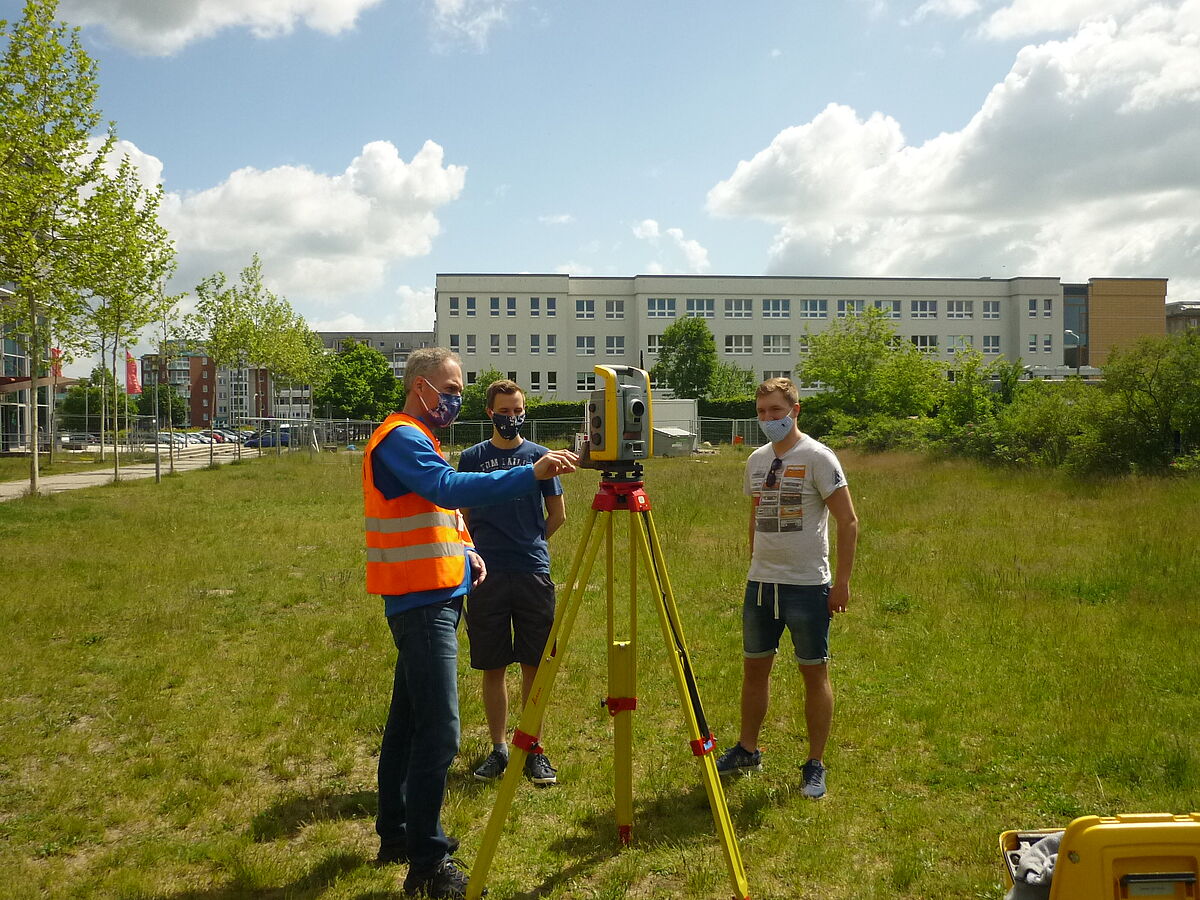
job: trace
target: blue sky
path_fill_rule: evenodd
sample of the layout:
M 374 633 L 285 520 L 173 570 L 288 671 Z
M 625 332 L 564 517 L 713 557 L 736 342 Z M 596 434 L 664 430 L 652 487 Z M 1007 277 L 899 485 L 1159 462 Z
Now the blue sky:
M 1171 299 L 1196 299 L 1200 279 L 1200 0 L 1149 3 L 1130 0 L 850 0 L 829 4 L 786 2 L 530 2 L 515 0 L 61 0 L 60 16 L 83 27 L 84 45 L 100 64 L 102 114 L 116 123 L 123 149 L 168 192 L 163 216 L 178 244 L 180 292 L 218 268 L 233 276 L 258 251 L 271 284 L 317 328 L 432 329 L 432 289 L 437 272 L 703 273 L 828 275 L 1169 276 Z M 3 17 L 19 15 L 19 0 L 0 0 Z

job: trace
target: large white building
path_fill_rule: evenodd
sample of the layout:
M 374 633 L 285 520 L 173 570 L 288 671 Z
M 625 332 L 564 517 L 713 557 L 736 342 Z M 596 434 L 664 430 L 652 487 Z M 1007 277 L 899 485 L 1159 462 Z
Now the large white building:
M 572 400 L 595 388 L 593 366 L 598 363 L 654 366 L 663 330 L 681 316 L 703 317 L 714 335 L 718 358 L 752 370 L 757 378 L 791 374 L 811 335 L 827 329 L 833 321 L 876 306 L 895 322 L 898 333 L 926 351 L 948 361 L 958 348 L 975 347 L 988 359 L 1004 357 L 1047 372 L 1067 366 L 1064 349 L 1088 348 L 1088 296 L 1101 282 L 1109 288 L 1107 297 L 1127 283 L 1141 290 L 1130 303 L 1144 311 L 1147 297 L 1156 297 L 1160 322 L 1166 279 L 1095 279 L 1084 285 L 1064 285 L 1058 277 L 970 278 L 910 278 L 646 275 L 630 277 L 578 277 L 556 274 L 439 274 L 436 283 L 435 343 L 460 353 L 468 384 L 477 373 L 493 367 L 540 395 Z M 1151 313 L 1147 333 L 1156 331 Z

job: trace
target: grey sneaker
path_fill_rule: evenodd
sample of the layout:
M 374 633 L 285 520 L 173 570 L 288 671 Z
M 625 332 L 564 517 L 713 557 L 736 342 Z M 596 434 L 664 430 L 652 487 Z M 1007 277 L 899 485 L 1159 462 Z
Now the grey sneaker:
M 804 783 L 802 794 L 806 797 L 812 799 L 819 799 L 826 794 L 826 769 L 820 761 L 811 758 L 804 765 L 802 771 Z
M 556 774 L 556 769 L 552 767 L 544 753 L 536 753 L 527 755 L 524 766 L 524 774 L 534 784 L 546 786 L 557 783 Z
M 473 772 L 474 778 L 481 781 L 490 781 L 500 778 L 506 770 L 508 762 L 508 756 L 494 749 Z
M 718 775 L 725 776 L 738 772 L 761 771 L 761 750 L 756 749 L 752 752 L 743 748 L 739 742 L 723 752 L 716 762 Z
M 410 870 L 403 884 L 404 893 L 409 896 L 421 896 L 443 900 L 455 900 L 466 897 L 468 874 L 466 864 L 454 857 L 446 857 L 435 869 L 423 873 Z

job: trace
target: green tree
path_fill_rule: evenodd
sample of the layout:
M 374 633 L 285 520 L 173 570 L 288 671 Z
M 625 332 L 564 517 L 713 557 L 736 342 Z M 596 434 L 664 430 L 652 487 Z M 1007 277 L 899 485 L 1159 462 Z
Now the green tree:
M 379 421 L 403 405 L 402 388 L 393 373 L 389 362 L 385 356 L 369 346 L 351 340 L 346 342 L 330 362 L 328 381 L 312 395 L 314 408 L 324 410 L 328 416 L 360 420 Z
M 0 278 L 13 282 L 15 293 L 0 314 L 28 355 L 31 380 L 43 374 L 37 370 L 52 339 L 69 352 L 80 348 L 76 330 L 80 281 L 91 269 L 80 262 L 88 257 L 88 244 L 96 239 L 89 232 L 81 208 L 83 194 L 99 177 L 100 161 L 115 139 L 111 132 L 99 153 L 88 153 L 89 138 L 101 119 L 95 108 L 98 87 L 95 65 L 79 42 L 78 30 L 56 21 L 57 0 L 26 0 L 21 21 L 11 27 L 0 21 L 0 31 L 8 42 L 0 66 L 0 228 Z M 25 413 L 29 447 L 33 447 L 38 426 L 36 390 L 30 390 Z M 39 487 L 38 453 L 30 453 L 30 490 L 36 494 Z
M 943 390 L 938 418 L 945 425 L 961 426 L 970 423 L 976 423 L 990 416 L 993 410 L 993 394 L 990 383 L 993 370 L 984 363 L 982 354 L 974 348 L 958 350 L 950 369 L 952 377 Z
M 179 395 L 175 386 L 167 383 L 160 383 L 144 387 L 143 392 L 137 400 L 137 414 L 144 416 L 159 416 L 159 428 L 166 428 L 170 425 L 181 426 L 187 424 L 188 408 L 186 400 Z
M 486 393 L 488 388 L 493 382 L 505 379 L 507 375 L 490 367 L 478 373 L 473 383 L 465 386 L 463 392 L 463 403 L 459 418 L 463 421 L 483 421 L 486 417 Z
M 677 398 L 700 398 L 706 396 L 717 368 L 717 356 L 713 336 L 704 319 L 696 317 L 687 317 L 677 320 L 665 329 L 661 336 L 658 362 L 653 366 L 651 374 L 657 383 L 671 389 Z
M 121 350 L 132 340 L 138 339 L 140 331 L 160 317 L 160 304 L 166 302 L 160 286 L 175 268 L 173 245 L 157 216 L 162 193 L 161 186 L 149 191 L 142 185 L 134 165 L 125 156 L 115 176 L 102 175 L 84 204 L 83 213 L 91 234 L 97 238 L 83 262 L 89 269 L 86 280 L 91 300 L 82 310 L 83 329 L 92 330 L 99 336 L 99 345 L 110 347 L 112 371 L 116 371 Z M 120 477 L 119 451 L 114 441 L 114 480 Z M 113 384 L 113 408 L 118 407 L 117 384 Z
M 256 299 L 256 285 L 260 284 L 258 260 L 256 255 L 250 266 L 242 272 L 240 284 L 230 284 L 223 271 L 204 278 L 196 288 L 196 299 L 194 311 L 185 317 L 182 324 L 182 331 L 191 347 L 202 347 L 217 369 L 246 368 L 261 347 L 255 328 L 253 304 Z M 210 463 L 214 451 L 210 444 Z
M 881 372 L 898 345 L 895 327 L 878 308 L 870 308 L 862 314 L 837 320 L 825 332 L 809 335 L 807 352 L 802 354 L 796 369 L 799 380 L 806 385 L 824 384 L 835 396 L 837 408 L 852 415 L 865 416 L 875 412 L 879 397 Z
M 870 399 L 871 407 L 877 412 L 897 418 L 928 415 L 938 403 L 946 384 L 943 364 L 934 357 L 916 347 L 911 341 L 900 339 L 895 344 L 879 369 Z
M 110 370 L 98 365 L 87 378 L 69 388 L 60 406 L 61 422 L 66 429 L 100 433 L 108 431 L 115 432 L 122 426 L 126 416 L 131 413 L 137 414 L 136 400 L 121 392 L 117 393 L 118 402 L 114 405 L 109 402 L 113 395 L 113 389 L 117 382 Z
M 722 361 L 717 364 L 709 383 L 707 396 L 716 399 L 728 399 L 752 397 L 759 383 L 752 369 L 743 368 L 731 362 Z
M 1200 333 L 1188 332 L 1171 336 L 1142 338 L 1128 349 L 1113 351 L 1104 367 L 1103 390 L 1118 400 L 1120 411 L 1143 436 L 1145 447 L 1141 464 L 1165 465 L 1177 450 L 1196 445 L 1200 440 Z
M 945 383 L 940 364 L 909 341 L 898 336 L 894 326 L 880 310 L 872 308 L 861 314 L 836 321 L 827 331 L 809 336 L 809 348 L 797 367 L 798 378 L 806 385 L 824 384 L 828 389 L 827 408 L 860 418 L 881 414 L 898 417 L 927 414 L 935 405 Z

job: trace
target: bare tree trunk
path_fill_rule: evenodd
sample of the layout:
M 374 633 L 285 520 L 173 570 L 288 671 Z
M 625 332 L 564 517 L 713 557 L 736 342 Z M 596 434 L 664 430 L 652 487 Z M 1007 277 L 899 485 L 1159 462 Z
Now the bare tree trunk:
M 119 332 L 114 332 L 112 354 L 113 388 L 113 422 L 114 426 L 113 447 L 114 483 L 120 480 L 118 439 L 119 423 L 119 408 L 118 399 L 119 383 L 116 377 L 117 351 L 119 340 Z
M 103 463 L 105 460 L 107 405 L 107 393 L 101 385 L 100 395 L 101 399 L 100 424 L 100 447 L 99 462 Z M 101 332 L 100 339 L 100 353 L 101 369 L 106 361 L 105 355 L 107 346 L 105 336 Z
M 28 356 L 27 365 L 30 381 L 30 387 L 27 395 L 26 414 L 27 447 L 31 448 L 30 463 L 30 494 L 36 496 L 40 491 L 39 464 L 37 438 L 37 399 L 35 383 L 36 362 L 39 346 L 36 314 L 37 310 L 34 298 L 29 296 L 29 320 L 31 324 L 28 345 Z

